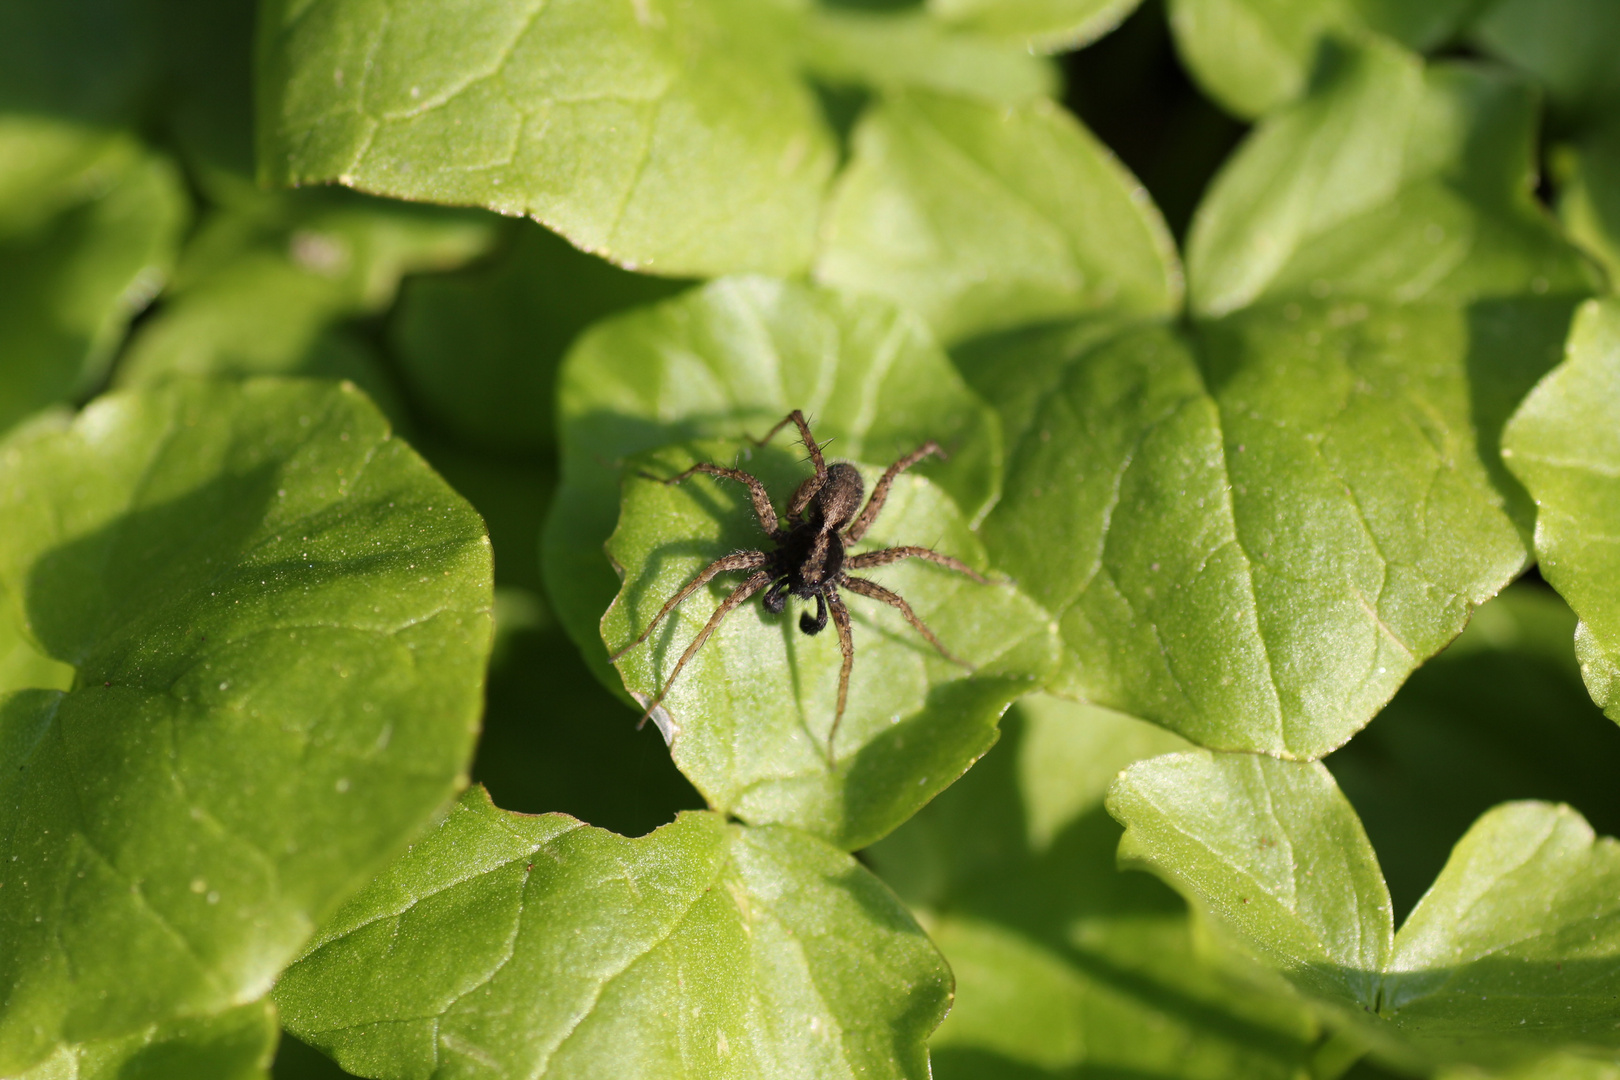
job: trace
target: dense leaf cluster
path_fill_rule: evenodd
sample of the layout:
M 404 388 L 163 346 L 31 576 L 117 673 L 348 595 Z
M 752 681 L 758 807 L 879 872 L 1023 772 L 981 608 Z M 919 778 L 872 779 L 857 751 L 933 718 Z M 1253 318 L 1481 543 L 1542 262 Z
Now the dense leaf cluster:
M 1620 1077 L 1620 298 L 1620 7 L 1600 0 L 532 0 L 15 0 L 0 7 L 0 1076 L 22 1078 L 879 1078 Z M 726 620 L 639 734 L 633 721 L 725 594 L 716 581 L 616 662 L 669 595 L 715 557 L 763 543 L 742 488 L 712 477 L 658 484 L 697 461 L 738 462 L 784 501 L 807 471 L 796 447 L 750 441 L 796 407 L 867 477 L 930 438 L 950 452 L 903 475 L 865 545 L 926 544 L 977 569 L 988 583 L 910 562 L 878 570 L 967 666 L 944 660 L 891 609 L 852 598 L 857 663 L 833 761 L 838 644 L 749 605 Z M 1196 82 L 1145 152 L 1145 72 Z

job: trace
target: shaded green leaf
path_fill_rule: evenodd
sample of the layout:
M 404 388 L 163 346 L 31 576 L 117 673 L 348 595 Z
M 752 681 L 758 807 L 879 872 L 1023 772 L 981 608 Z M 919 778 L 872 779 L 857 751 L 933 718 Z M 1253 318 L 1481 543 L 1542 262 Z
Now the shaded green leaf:
M 842 177 L 826 225 L 816 275 L 829 283 L 886 296 L 923 314 L 946 340 L 1020 324 L 1097 311 L 1152 317 L 1172 314 L 1180 305 L 1180 270 L 1168 232 L 1142 188 L 1073 116 L 1049 101 L 1035 100 L 1014 109 L 918 93 L 888 97 L 865 115 L 854 133 L 854 157 Z
M 1079 48 L 1109 32 L 1137 7 L 1141 0 L 928 0 L 928 11 L 945 23 L 994 37 L 1012 38 L 1028 45 L 1033 51 L 1058 52 Z
M 798 632 L 799 605 L 774 618 L 753 602 L 730 616 L 674 682 L 655 715 L 679 767 L 714 806 L 753 824 L 791 824 L 847 849 L 863 847 L 891 830 L 964 772 L 995 741 L 997 721 L 1010 702 L 1035 687 L 1051 666 L 1054 641 L 1045 612 L 1005 581 L 981 584 L 946 568 L 912 560 L 858 575 L 898 592 L 967 669 L 942 656 L 892 607 L 843 591 L 853 618 L 854 660 L 847 711 L 833 741 L 841 654 L 833 631 L 810 638 Z M 619 596 L 601 619 L 601 638 L 616 651 L 636 639 L 662 605 L 705 566 L 732 551 L 769 547 L 740 484 L 702 476 L 672 487 L 650 478 L 674 476 L 697 461 L 741 462 L 775 492 L 778 508 L 809 473 L 799 460 L 802 450 L 771 446 L 741 460 L 745 443 L 706 442 L 632 459 L 626 473 L 622 514 L 606 550 L 625 576 Z M 898 477 L 879 518 L 856 551 L 920 543 L 986 571 L 982 549 L 952 499 L 921 476 Z M 617 664 L 626 686 L 641 703 L 650 703 L 687 647 L 743 575 L 728 575 L 675 609 L 646 645 L 630 650 Z M 880 465 L 861 468 L 869 491 L 883 469 Z
M 369 344 L 338 329 L 342 319 L 381 312 L 392 303 L 401 278 L 409 272 L 453 267 L 481 253 L 493 243 L 495 222 L 487 216 L 371 199 L 338 190 L 259 194 L 212 215 L 189 243 L 164 308 L 140 328 L 116 374 L 120 386 L 152 386 L 179 376 L 312 375 L 353 380 L 398 419 L 398 393 Z
M 131 138 L 39 118 L 0 115 L 0 281 L 0 416 L 0 432 L 35 410 L 87 391 L 100 379 L 130 320 L 163 287 L 172 266 L 187 213 L 185 194 L 175 167 Z
M 1427 65 L 1391 46 L 1372 44 L 1334 51 L 1329 72 L 1308 99 L 1261 124 L 1216 180 L 1193 223 L 1188 252 L 1189 290 L 1195 312 L 1222 315 L 1266 296 L 1353 295 L 1408 303 L 1421 300 L 1454 304 L 1495 296 L 1589 293 L 1598 281 L 1570 245 L 1552 228 L 1532 197 L 1535 101 L 1527 88 L 1487 69 L 1450 63 Z
M 1229 111 L 1248 118 L 1260 117 L 1305 95 L 1319 67 L 1325 45 L 1334 38 L 1365 36 L 1368 30 L 1381 33 L 1417 50 L 1427 50 L 1455 35 L 1485 0 L 1431 0 L 1416 4 L 1401 0 L 1171 0 L 1171 22 L 1181 56 L 1203 88 Z
M 1620 730 L 1595 707 L 1583 687 L 1571 640 L 1577 619 L 1549 588 L 1524 584 L 1511 587 L 1476 611 L 1460 638 L 1417 671 L 1367 729 L 1324 761 L 1360 815 L 1378 855 L 1399 920 L 1409 912 L 1443 866 L 1454 842 L 1482 812 L 1503 801 L 1531 798 L 1573 804 L 1602 834 L 1620 834 L 1620 803 L 1614 799 L 1614 777 L 1620 774 Z
M 1620 120 L 1587 133 L 1561 154 L 1557 162 L 1562 165 L 1558 194 L 1558 214 L 1571 236 L 1608 271 L 1612 291 L 1620 276 Z
M 1102 810 L 1103 793 L 1118 770 L 1136 760 L 1187 745 L 1161 728 L 1114 713 L 1032 694 L 1009 710 L 1000 744 L 963 779 L 867 854 L 870 863 L 909 903 L 924 909 L 931 934 L 952 965 L 958 985 L 952 1012 L 930 1043 L 939 1080 L 998 1080 L 1005 1077 L 1171 1076 L 1188 1078 L 1295 1077 L 1312 1053 L 1317 1027 L 1298 1005 L 1246 983 L 1236 983 L 1197 951 L 1184 906 L 1161 883 L 1114 868 L 1120 829 Z
M 267 177 L 285 183 L 336 181 L 376 193 L 532 215 L 582 247 L 627 265 L 683 276 L 746 270 L 793 272 L 809 263 L 818 208 L 837 153 L 811 91 L 794 70 L 794 5 L 750 0 L 655 0 L 639 5 L 576 0 L 546 3 L 423 4 L 398 14 L 380 0 L 344 0 L 315 6 L 279 0 L 261 8 L 260 160 Z
M 452 275 L 424 275 L 407 280 L 391 320 L 390 338 L 413 396 L 433 419 L 474 445 L 534 452 L 549 449 L 553 443 L 554 387 L 563 353 L 585 326 L 622 309 L 662 299 L 682 287 L 680 283 L 629 273 L 575 249 L 554 234 L 530 225 L 511 232 L 506 247 L 493 260 Z
M 1614 59 L 1620 52 L 1620 10 L 1605 0 L 1490 0 L 1471 29 L 1471 37 L 1487 52 L 1531 73 L 1546 89 L 1554 107 L 1582 119 L 1600 117 L 1603 110 L 1620 103 L 1620 66 Z
M 205 1018 L 166 1022 L 127 1036 L 62 1047 L 47 1060 L 19 1075 L 14 1080 L 269 1080 L 267 1070 L 276 1047 L 279 1028 L 274 1008 L 264 999 Z
M 1538 506 L 1535 543 L 1542 574 L 1558 589 L 1581 619 L 1574 638 L 1587 688 L 1612 719 L 1620 721 L 1620 540 L 1620 376 L 1620 301 L 1591 301 L 1581 311 L 1570 338 L 1567 359 L 1528 396 L 1506 431 L 1503 454 L 1535 498 Z
M 980 518 L 1000 492 L 1001 434 L 994 414 L 967 386 L 918 321 L 879 301 L 758 278 L 724 279 L 651 308 L 630 312 L 594 326 L 571 348 L 559 377 L 558 410 L 563 457 L 562 482 L 542 540 L 545 583 L 558 618 L 606 686 L 621 686 L 601 642 L 599 620 L 621 587 L 602 549 L 619 516 L 619 484 L 623 462 L 634 453 L 695 438 L 762 434 L 796 407 L 808 415 L 819 439 L 836 439 L 828 453 L 861 461 L 889 462 L 933 438 L 952 454 L 950 462 L 919 464 L 917 474 L 937 480 L 971 523 Z
M 1459 842 L 1442 872 L 1394 936 L 1388 894 L 1361 824 L 1323 766 L 1201 752 L 1170 755 L 1133 766 L 1122 774 L 1109 795 L 1109 811 L 1127 826 L 1119 858 L 1169 880 L 1239 942 L 1272 964 L 1298 988 L 1357 1023 L 1364 1035 L 1412 1061 L 1464 1060 L 1500 1066 L 1566 1047 L 1614 1050 L 1613 989 L 1620 965 L 1620 844 L 1596 838 L 1584 819 L 1569 807 L 1533 802 L 1505 803 L 1482 816 Z
M 710 813 L 688 814 L 639 841 L 626 839 L 558 814 L 532 818 L 498 811 L 480 788 L 472 790 L 445 821 L 329 922 L 310 951 L 284 975 L 275 990 L 287 1027 L 354 1071 L 378 1077 L 420 1076 L 444 1067 L 481 1077 L 731 1077 L 853 1075 L 923 1079 L 929 1074 L 924 1040 L 948 1006 L 951 979 L 936 951 L 891 894 L 851 858 L 789 828 L 739 828 Z
M 7 683 L 0 698 L 0 736 L 15 767 L 0 778 L 0 986 L 8 1006 L 0 1016 L 0 1070 L 25 1069 L 64 1044 L 115 1036 L 178 1016 L 207 1014 L 262 994 L 328 911 L 369 877 L 463 782 L 481 704 L 481 673 L 489 646 L 490 567 L 480 520 L 403 444 L 355 389 L 260 379 L 239 385 L 195 384 L 101 398 L 71 424 L 31 426 L 0 450 L 0 578 L 9 618 L 37 653 L 74 668 L 71 686 Z

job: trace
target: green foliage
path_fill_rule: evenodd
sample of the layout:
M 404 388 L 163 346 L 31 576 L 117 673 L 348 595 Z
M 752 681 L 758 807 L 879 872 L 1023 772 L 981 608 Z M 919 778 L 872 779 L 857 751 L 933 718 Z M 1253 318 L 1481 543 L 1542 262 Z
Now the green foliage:
M 950 977 L 933 946 L 891 894 L 849 857 L 791 828 L 739 828 L 710 813 L 692 813 L 640 840 L 627 840 L 560 814 L 528 818 L 498 811 L 480 789 L 473 789 L 445 821 L 339 912 L 275 992 L 289 1028 L 361 1074 L 414 1075 L 442 1067 L 516 1076 L 746 1077 L 795 1074 L 927 1078 L 925 1039 L 950 1001 Z
M 117 1078 L 549 1077 L 1356 1078 L 1615 1077 L 1614 986 L 1620 985 L 1619 724 L 1615 474 L 1620 470 L 1620 202 L 1620 20 L 1605 0 L 300 0 L 12 0 L 0 16 L 0 1077 Z M 709 476 L 658 483 L 703 460 L 757 473 L 780 509 L 810 469 L 790 430 L 752 443 L 793 408 L 866 480 L 930 438 L 949 452 L 904 474 L 861 550 L 916 543 L 959 557 L 988 583 L 913 560 L 871 574 L 906 598 L 961 664 L 942 656 L 893 608 L 854 594 L 852 694 L 835 740 L 840 647 L 751 602 L 732 611 L 638 730 L 636 719 L 740 576 L 711 581 L 619 660 L 669 596 L 720 555 L 768 546 L 741 485 Z

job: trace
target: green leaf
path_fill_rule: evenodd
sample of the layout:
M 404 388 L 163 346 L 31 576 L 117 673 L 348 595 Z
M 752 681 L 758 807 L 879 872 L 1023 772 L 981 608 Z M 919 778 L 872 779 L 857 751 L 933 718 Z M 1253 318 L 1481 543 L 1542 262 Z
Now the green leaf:
M 1035 687 L 1051 665 L 1054 641 L 1044 611 L 1005 581 L 979 585 L 960 573 L 919 561 L 859 574 L 899 593 L 967 669 L 941 656 L 895 609 L 847 592 L 855 651 L 847 711 L 833 741 L 841 656 L 835 632 L 808 638 L 797 630 L 798 605 L 773 618 L 753 602 L 731 615 L 675 681 L 655 716 L 679 767 L 713 806 L 752 824 L 789 824 L 850 850 L 863 847 L 888 832 L 961 775 L 996 739 L 996 723 L 1010 702 Z M 702 476 L 673 487 L 647 477 L 672 477 L 698 461 L 738 461 L 762 480 L 780 505 L 807 475 L 798 450 L 775 445 L 741 460 L 746 443 L 704 442 L 633 459 L 625 474 L 623 510 L 606 552 L 624 574 L 623 588 L 601 621 L 602 639 L 616 651 L 633 641 L 667 600 L 708 564 L 732 551 L 760 548 L 764 539 L 741 484 Z M 857 551 L 922 543 L 985 571 L 982 549 L 951 498 L 921 476 L 898 477 L 883 512 Z M 643 704 L 652 702 L 686 648 L 741 577 L 729 574 L 673 611 L 647 644 L 627 652 L 617 665 L 627 688 Z M 884 466 L 862 468 L 869 492 Z
M 563 477 L 542 541 L 546 588 L 559 619 L 605 685 L 620 687 L 600 638 L 599 621 L 621 586 L 601 548 L 618 521 L 620 473 L 624 460 L 635 453 L 694 438 L 762 434 L 794 408 L 805 410 L 821 440 L 832 438 L 834 456 L 887 463 L 933 438 L 952 454 L 949 464 L 925 463 L 916 472 L 937 480 L 971 524 L 979 519 L 1000 493 L 1001 433 L 995 416 L 967 386 L 918 321 L 880 301 L 764 279 L 726 279 L 657 305 L 600 322 L 580 338 L 564 361 L 557 390 Z
M 1168 755 L 1132 766 L 1118 777 L 1108 799 L 1108 811 L 1127 828 L 1118 850 L 1121 865 L 1154 871 L 1203 908 L 1307 994 L 1351 1007 L 1376 1005 L 1380 976 L 1394 955 L 1391 905 L 1375 854 L 1353 810 L 1321 763 L 1291 763 L 1255 755 L 1219 755 L 1203 751 Z
M 1391 46 L 1370 43 L 1354 50 L 1335 50 L 1324 78 L 1308 99 L 1262 123 L 1218 177 L 1196 216 L 1189 239 L 1188 270 L 1192 308 L 1204 316 L 1225 314 L 1265 297 L 1351 295 L 1409 303 L 1421 300 L 1452 304 L 1528 293 L 1557 295 L 1589 293 L 1599 281 L 1567 242 L 1553 230 L 1532 197 L 1535 102 L 1527 88 L 1486 69 L 1450 63 L 1429 65 Z
M 950 977 L 936 951 L 891 894 L 851 858 L 789 828 L 738 828 L 714 814 L 692 813 L 640 840 L 628 840 L 561 815 L 529 817 L 498 811 L 479 788 L 472 790 L 445 822 L 342 910 L 277 985 L 276 998 L 290 1031 L 327 1051 L 349 1070 L 379 1077 L 419 1076 L 447 1068 L 492 1077 L 752 1078 L 799 1074 L 923 1078 L 929 1074 L 924 1040 L 949 1005 Z
M 1057 616 L 1066 651 L 1054 686 L 1061 693 L 1150 718 L 1203 745 L 1314 759 L 1340 745 L 1372 717 L 1414 667 L 1460 631 L 1470 610 L 1519 573 L 1526 550 L 1478 453 L 1470 370 L 1473 322 L 1454 309 L 1306 300 L 1256 309 L 1196 328 L 1191 340 L 1167 329 L 1088 327 L 1019 335 L 962 354 L 970 381 L 1000 401 L 1010 437 L 1007 491 L 981 530 L 992 559 Z
M 1449 39 L 1461 29 L 1485 0 L 1431 0 L 1416 4 L 1400 0 L 1170 0 L 1170 20 L 1181 56 L 1203 89 L 1228 110 L 1244 118 L 1258 118 L 1305 95 L 1319 69 L 1325 44 L 1337 38 L 1365 38 L 1370 29 L 1422 51 Z
M 279 1031 L 275 1010 L 265 998 L 209 1017 L 153 1025 L 132 1035 L 63 1047 L 39 1065 L 15 1076 L 15 1080 L 268 1080 L 268 1069 L 275 1050 Z
M 1612 285 L 1620 280 L 1620 120 L 1586 133 L 1575 145 L 1564 150 L 1557 162 L 1562 165 L 1557 204 L 1559 216 L 1572 238 L 1602 265 L 1608 273 Z
M 808 8 L 797 45 L 807 72 L 822 83 L 895 91 L 916 88 L 957 95 L 973 100 L 1008 105 L 1057 93 L 1060 85 L 1055 67 L 1032 56 L 1030 51 L 981 34 L 961 32 L 921 11 L 880 13 L 843 9 L 823 3 Z
M 1513 419 L 1504 438 L 1504 456 L 1538 503 L 1535 545 L 1541 571 L 1582 619 L 1574 637 L 1587 688 L 1612 719 L 1620 721 L 1620 548 L 1615 539 L 1620 526 L 1620 374 L 1620 301 L 1592 301 L 1582 308 L 1570 338 L 1567 359 L 1535 388 Z
M 1055 690 L 1159 722 L 1202 745 L 1313 759 L 1342 744 L 1380 709 L 1411 670 L 1461 631 L 1469 613 L 1522 570 L 1533 507 L 1495 452 L 1502 423 L 1555 358 L 1588 271 L 1527 200 L 1528 115 L 1523 94 L 1456 67 L 1427 71 L 1386 46 L 1345 56 L 1340 82 L 1262 125 L 1219 180 L 1195 227 L 1191 283 L 1200 317 L 1184 332 L 1102 318 L 982 340 L 956 353 L 968 380 L 998 406 L 1009 440 L 1007 491 L 982 528 L 991 559 L 1059 618 L 1066 648 Z M 1422 113 L 1435 169 L 1475 172 L 1451 208 L 1463 239 L 1437 264 L 1428 249 L 1392 242 L 1386 228 L 1421 190 L 1445 198 L 1451 181 L 1405 184 L 1400 155 L 1373 154 L 1349 182 L 1321 162 L 1357 163 L 1358 130 L 1373 142 Z M 1311 223 L 1312 208 L 1331 208 L 1342 220 L 1326 230 Z M 1453 90 L 1477 105 L 1436 117 Z
M 1377 862 L 1354 813 L 1322 765 L 1199 752 L 1170 755 L 1132 766 L 1115 782 L 1108 808 L 1126 827 L 1119 858 L 1169 880 L 1237 940 L 1271 963 L 1300 990 L 1357 1022 L 1364 1034 L 1414 1061 L 1463 1060 L 1502 1065 L 1564 1047 L 1613 1049 L 1619 1041 L 1613 1022 L 1612 989 L 1620 967 L 1620 846 L 1612 839 L 1597 840 L 1583 818 L 1568 807 L 1532 802 L 1507 803 L 1483 815 L 1457 844 L 1447 865 L 1396 935 L 1391 934 L 1390 903 Z
M 1531 73 L 1546 89 L 1554 107 L 1579 119 L 1600 119 L 1620 101 L 1620 66 L 1613 60 L 1620 51 L 1620 10 L 1605 0 L 1491 0 L 1471 29 L 1471 37 L 1487 52 Z
M 924 908 L 931 935 L 951 964 L 958 984 L 952 1012 L 930 1042 L 939 1079 L 1111 1075 L 1201 1078 L 1296 1077 L 1310 1055 L 1317 1027 L 1298 1005 L 1251 985 L 1235 983 L 1197 952 L 1184 907 L 1162 883 L 1114 868 L 1120 829 L 1102 810 L 1102 797 L 1117 770 L 1139 759 L 1187 745 L 1162 729 L 1122 715 L 1034 694 L 1015 704 L 1004 721 L 1005 736 L 985 760 L 909 822 L 867 852 L 868 861 L 909 903 Z
M 262 194 L 210 216 L 188 245 L 165 306 L 135 337 L 116 375 L 120 386 L 153 386 L 179 376 L 312 375 L 353 380 L 399 418 L 398 393 L 369 344 L 337 329 L 342 319 L 384 311 L 393 301 L 401 278 L 409 272 L 452 268 L 484 252 L 494 241 L 494 221 L 489 216 L 369 199 L 340 190 Z
M 390 338 L 414 397 L 437 422 L 473 445 L 534 452 L 553 445 L 554 386 L 562 356 L 577 335 L 589 324 L 625 308 L 665 298 L 682 286 L 667 280 L 628 273 L 577 250 L 547 230 L 524 225 L 510 234 L 506 248 L 493 260 L 452 275 L 424 275 L 407 280 L 391 320 Z
M 1034 51 L 1054 53 L 1080 48 L 1112 30 L 1138 6 L 1141 0 L 928 0 L 928 11 L 942 22 L 989 36 L 1011 38 L 1026 44 Z
M 812 92 L 794 71 L 794 5 L 754 0 L 653 0 L 641 5 L 572 0 L 544 3 L 421 4 L 402 14 L 380 0 L 344 0 L 315 6 L 279 0 L 260 9 L 260 162 L 267 178 L 283 183 L 336 181 L 368 191 L 425 201 L 474 205 L 535 217 L 583 248 L 627 265 L 674 275 L 704 275 L 740 270 L 791 273 L 809 264 L 818 212 L 837 152 Z
M 0 277 L 6 284 L 0 295 L 0 426 L 0 433 L 30 413 L 88 390 L 100 379 L 130 320 L 162 287 L 171 268 L 187 213 L 185 196 L 175 167 L 125 135 L 109 134 L 41 118 L 0 115 Z
M 0 448 L 0 580 L 9 618 L 39 654 L 73 667 L 72 687 L 10 683 L 0 689 L 0 734 L 10 766 L 0 781 L 0 997 L 0 1071 L 27 1068 L 62 1045 L 131 1033 L 175 1017 L 203 1015 L 260 996 L 329 910 L 361 884 L 462 784 L 482 702 L 481 673 L 489 649 L 490 555 L 480 519 L 401 442 L 357 390 L 318 383 L 259 380 L 237 385 L 195 383 L 101 398 L 70 425 L 34 425 Z
M 1324 761 L 1360 815 L 1377 852 L 1399 920 L 1409 911 L 1443 866 L 1454 842 L 1480 814 L 1503 801 L 1531 798 L 1572 804 L 1603 834 L 1620 834 L 1620 805 L 1613 797 L 1615 776 L 1620 773 L 1620 728 L 1603 716 L 1584 689 L 1571 641 L 1577 618 L 1549 588 L 1517 583 L 1477 610 L 1460 638 L 1418 670 L 1364 732 Z
M 916 93 L 888 97 L 864 116 L 854 134 L 854 154 L 830 210 L 816 275 L 831 284 L 885 296 L 921 313 L 944 339 L 955 339 L 987 330 L 1097 311 L 1148 317 L 1171 315 L 1180 306 L 1180 270 L 1168 232 L 1145 192 L 1098 141 L 1061 107 L 1043 99 L 1008 108 Z

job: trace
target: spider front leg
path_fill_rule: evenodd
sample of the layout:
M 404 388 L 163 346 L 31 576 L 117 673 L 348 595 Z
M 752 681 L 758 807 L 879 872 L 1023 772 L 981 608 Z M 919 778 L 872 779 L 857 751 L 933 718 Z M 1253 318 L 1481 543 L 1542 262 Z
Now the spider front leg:
M 757 446 L 764 446 L 779 432 L 790 423 L 796 425 L 814 468 L 814 475 L 804 481 L 794 493 L 787 508 L 787 517 L 796 520 L 823 484 L 828 472 L 819 444 L 815 441 L 802 411 L 795 409 L 773 427 L 762 439 L 752 440 Z
M 680 603 L 721 573 L 745 570 L 758 570 L 769 563 L 769 556 L 759 551 L 736 552 L 713 562 L 671 598 L 648 625 L 641 635 L 609 656 L 609 662 L 615 662 L 631 649 L 646 641 L 661 620 Z
M 676 476 L 659 480 L 666 485 L 678 484 L 696 473 L 713 475 L 743 483 L 749 488 L 751 503 L 761 526 L 773 539 L 780 539 L 782 534 L 775 511 L 768 492 L 759 480 L 751 474 L 741 470 L 703 462 L 694 465 Z M 651 479 L 661 479 L 644 473 Z
M 648 704 L 637 725 L 638 729 L 644 724 L 661 702 L 686 664 L 707 641 L 728 614 L 747 600 L 772 580 L 769 571 L 761 570 L 751 576 L 735 589 L 719 606 L 701 631 L 684 652 L 657 694 Z
M 851 543 L 860 540 L 881 512 L 896 477 L 920 461 L 931 455 L 937 455 L 943 460 L 946 456 L 942 448 L 935 441 L 930 440 L 889 467 L 880 478 L 864 509 L 846 531 L 846 537 Z

